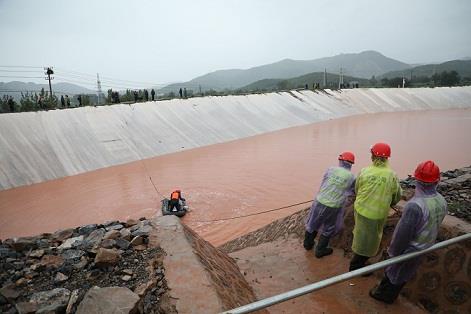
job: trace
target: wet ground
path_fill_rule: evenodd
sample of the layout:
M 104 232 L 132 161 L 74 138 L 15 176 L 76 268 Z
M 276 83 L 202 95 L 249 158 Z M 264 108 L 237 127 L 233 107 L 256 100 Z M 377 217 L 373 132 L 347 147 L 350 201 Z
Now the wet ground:
M 343 250 L 335 249 L 332 255 L 319 259 L 315 258 L 313 251 L 305 251 L 299 238 L 291 238 L 289 239 L 281 239 L 231 253 L 230 256 L 236 259 L 238 265 L 247 280 L 252 287 L 258 299 L 268 297 L 313 283 L 346 272 L 350 261 L 343 256 Z M 411 303 L 402 296 L 392 305 L 386 305 L 369 297 L 367 292 L 380 280 L 374 276 L 355 278 L 288 301 L 267 308 L 270 313 L 313 313 L 314 309 L 316 313 L 427 313 Z M 381 275 L 380 270 L 376 274 Z
M 468 141 L 471 130 L 471 109 L 452 110 L 386 113 L 356 116 L 301 126 L 221 144 L 214 145 L 98 170 L 70 177 L 0 192 L 0 238 L 37 234 L 43 232 L 110 220 L 123 220 L 145 216 L 149 217 L 160 213 L 160 199 L 167 195 L 176 187 L 181 188 L 192 210 L 182 220 L 214 245 L 219 245 L 305 207 L 309 204 L 240 219 L 221 221 L 211 221 L 245 215 L 310 200 L 316 191 L 326 167 L 336 163 L 337 154 L 346 149 L 356 153 L 357 163 L 353 169 L 355 174 L 369 162 L 369 146 L 376 141 L 386 141 L 392 145 L 391 164 L 401 178 L 412 172 L 418 162 L 427 159 L 434 159 L 442 169 L 452 169 L 471 164 L 471 146 Z

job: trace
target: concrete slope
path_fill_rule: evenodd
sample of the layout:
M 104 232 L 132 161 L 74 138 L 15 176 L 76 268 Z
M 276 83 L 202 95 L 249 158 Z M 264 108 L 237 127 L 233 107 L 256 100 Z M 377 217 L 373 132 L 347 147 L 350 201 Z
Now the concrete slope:
M 119 105 L 36 112 L 5 114 L 0 115 L 0 186 L 1 190 L 77 174 L 97 169 L 197 147 L 234 140 L 281 129 L 349 115 L 365 113 L 471 107 L 471 87 L 452 88 L 396 89 L 360 89 L 336 91 L 298 91 L 240 96 L 209 97 L 141 103 L 134 105 Z

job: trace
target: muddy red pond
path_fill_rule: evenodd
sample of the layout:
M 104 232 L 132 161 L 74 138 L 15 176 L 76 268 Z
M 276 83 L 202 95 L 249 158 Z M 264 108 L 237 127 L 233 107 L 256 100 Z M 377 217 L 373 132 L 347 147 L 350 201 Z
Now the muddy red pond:
M 403 112 L 360 115 L 301 126 L 225 143 L 190 150 L 98 170 L 78 175 L 0 192 L 0 238 L 31 235 L 91 223 L 99 223 L 107 220 L 146 217 L 160 214 L 160 200 L 175 188 L 180 188 L 192 209 L 182 220 L 215 246 L 258 228 L 274 220 L 292 213 L 310 204 L 301 205 L 244 218 L 221 220 L 256 213 L 310 200 L 316 192 L 325 168 L 336 163 L 337 155 L 344 150 L 354 151 L 357 161 L 353 168 L 355 174 L 370 161 L 369 147 L 376 141 L 387 141 L 392 147 L 391 167 L 402 177 L 412 173 L 418 162 L 428 159 L 436 161 L 443 170 L 471 165 L 471 109 L 452 110 Z

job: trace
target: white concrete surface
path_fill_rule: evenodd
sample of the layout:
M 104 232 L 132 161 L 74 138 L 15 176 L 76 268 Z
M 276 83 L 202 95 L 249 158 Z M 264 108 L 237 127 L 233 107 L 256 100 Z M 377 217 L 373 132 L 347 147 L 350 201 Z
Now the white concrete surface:
M 471 87 L 450 88 L 382 89 L 357 89 L 337 91 L 315 92 L 308 90 L 241 96 L 207 97 L 142 103 L 130 105 L 119 105 L 96 107 L 89 107 L 41 112 L 0 114 L 0 190 L 36 183 L 106 167 L 183 150 L 237 139 L 286 128 L 349 115 L 378 112 L 462 108 L 471 107 Z

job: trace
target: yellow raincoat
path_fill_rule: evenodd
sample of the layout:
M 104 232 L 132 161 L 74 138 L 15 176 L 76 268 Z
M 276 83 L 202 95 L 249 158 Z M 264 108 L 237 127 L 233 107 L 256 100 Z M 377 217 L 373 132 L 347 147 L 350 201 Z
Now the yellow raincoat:
M 355 216 L 355 226 L 353 232 L 353 238 L 352 249 L 356 254 L 364 256 L 371 257 L 376 255 L 381 241 L 383 228 L 389 211 L 389 208 L 399 202 L 402 192 L 397 176 L 389 167 L 387 163 L 380 160 L 375 160 L 371 166 L 362 169 L 356 181 L 356 199 L 354 204 Z

